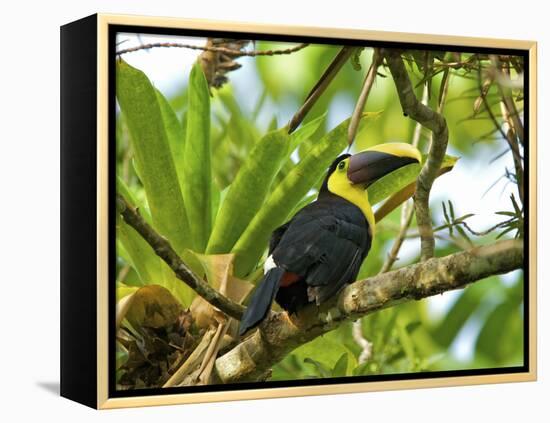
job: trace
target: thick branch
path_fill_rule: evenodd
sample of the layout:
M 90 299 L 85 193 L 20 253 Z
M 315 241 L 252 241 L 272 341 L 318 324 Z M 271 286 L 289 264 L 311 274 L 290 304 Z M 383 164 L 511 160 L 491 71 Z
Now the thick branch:
M 144 239 L 161 259 L 166 262 L 180 280 L 190 287 L 199 295 L 212 305 L 231 317 L 240 320 L 244 311 L 244 307 L 232 301 L 219 293 L 193 273 L 181 259 L 167 240 L 159 234 L 146 222 L 135 208 L 130 205 L 125 198 L 118 194 L 117 199 L 117 208 L 126 223 L 136 230 Z
M 429 199 L 430 191 L 444 158 L 448 141 L 448 130 L 446 122 L 443 116 L 420 102 L 415 96 L 412 85 L 399 52 L 391 50 L 384 50 L 385 57 L 395 83 L 398 95 L 404 114 L 413 119 L 432 131 L 432 140 L 427 159 L 422 168 L 417 180 L 415 198 L 415 207 L 417 223 L 421 236 L 421 259 L 425 260 L 433 256 L 435 247 L 429 207 Z
M 433 258 L 424 262 L 386 273 L 353 283 L 346 288 L 332 301 L 319 307 L 309 306 L 291 318 L 284 312 L 271 312 L 267 318 L 254 333 L 216 361 L 217 375 L 221 383 L 228 383 L 257 380 L 265 375 L 270 368 L 297 347 L 335 328 L 344 321 L 353 320 L 377 311 L 406 301 L 417 300 L 451 290 L 462 288 L 469 284 L 492 275 L 501 274 L 521 268 L 523 261 L 523 241 L 513 240 L 505 240 L 440 258 Z

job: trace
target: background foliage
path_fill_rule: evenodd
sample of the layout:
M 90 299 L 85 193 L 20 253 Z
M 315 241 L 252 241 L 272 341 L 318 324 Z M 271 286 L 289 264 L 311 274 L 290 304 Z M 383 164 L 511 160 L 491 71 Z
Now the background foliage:
M 117 100 L 120 107 L 116 121 L 117 155 L 117 188 L 161 234 L 167 237 L 195 272 L 211 279 L 195 253 L 219 254 L 235 252 L 235 274 L 253 284 L 260 275 L 254 268 L 264 251 L 268 234 L 254 227 L 255 218 L 281 224 L 296 210 L 314 198 L 325 163 L 317 163 L 320 172 L 298 190 L 293 174 L 330 135 L 335 127 L 351 115 L 373 52 L 367 48 L 345 65 L 294 134 L 289 136 L 282 130 L 335 55 L 340 47 L 313 45 L 289 55 L 237 59 L 244 67 L 222 75 L 229 80 L 214 89 L 198 64 L 181 68 L 182 79 L 172 81 L 162 93 L 152 77 L 139 70 L 140 59 L 154 62 L 158 50 L 128 54 L 117 62 Z M 408 303 L 362 318 L 359 327 L 349 323 L 295 350 L 274 367 L 271 380 L 510 366 L 523 364 L 523 275 L 520 271 L 501 277 L 493 277 L 459 292 L 447 293 L 438 298 Z M 455 170 L 435 182 L 431 205 L 436 235 L 436 256 L 442 256 L 501 237 L 521 236 L 523 213 L 509 147 L 479 100 L 483 71 L 467 65 L 452 68 L 444 114 L 449 127 L 450 153 L 461 157 Z M 177 343 L 181 351 L 161 365 L 155 360 L 157 374 L 167 376 L 201 336 L 201 329 L 190 329 L 187 311 L 196 295 L 179 281 L 134 230 L 119 219 L 117 223 L 117 292 L 120 299 L 146 285 L 160 285 L 169 291 L 180 307 L 159 332 L 159 322 L 144 324 L 153 306 L 144 306 L 141 317 L 124 320 L 130 336 L 119 340 L 120 375 L 122 385 L 138 349 L 144 363 L 163 350 L 157 346 L 143 346 L 151 331 L 166 344 Z M 382 67 L 366 106 L 372 114 L 361 127 L 352 150 L 361 150 L 375 144 L 396 140 L 410 142 L 416 126 L 403 115 L 389 71 Z M 428 104 L 436 109 L 445 62 L 471 62 L 474 53 L 412 52 L 404 56 L 418 99 L 427 86 Z M 358 278 L 376 274 L 381 268 L 402 222 L 399 208 L 390 214 L 377 228 L 377 237 Z M 419 245 L 414 218 L 396 266 L 402 266 L 419 260 Z M 476 169 L 492 168 L 488 178 L 477 183 L 499 201 L 489 202 L 463 183 Z M 492 83 L 485 96 L 493 116 L 502 121 L 498 87 Z M 254 42 L 253 49 L 264 50 L 287 48 L 283 43 Z M 324 159 L 328 160 L 346 148 L 346 139 L 331 139 L 335 151 Z M 522 89 L 515 87 L 512 94 L 519 111 L 523 106 Z M 239 171 L 262 178 L 262 183 L 251 187 L 248 178 L 239 177 Z M 426 152 L 430 133 L 421 132 L 419 147 Z M 172 49 L 172 54 L 198 56 L 197 52 Z M 139 376 L 144 387 L 153 384 L 154 377 Z M 479 202 L 484 209 L 481 218 L 471 207 Z M 508 219 L 508 224 L 483 232 Z M 279 197 L 295 199 L 283 205 Z

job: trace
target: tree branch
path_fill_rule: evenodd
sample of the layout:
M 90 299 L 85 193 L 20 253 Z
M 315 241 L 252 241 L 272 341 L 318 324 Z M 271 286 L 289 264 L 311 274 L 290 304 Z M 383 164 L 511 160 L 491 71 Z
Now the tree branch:
M 292 133 L 301 123 L 314 105 L 347 61 L 357 49 L 356 47 L 344 46 L 338 53 L 309 93 L 306 98 L 303 104 L 291 119 L 288 125 L 288 134 Z
M 421 257 L 423 261 L 433 256 L 435 247 L 429 207 L 429 197 L 431 188 L 445 156 L 448 140 L 448 128 L 444 117 L 421 103 L 415 96 L 411 82 L 399 52 L 392 50 L 382 50 L 393 78 L 404 114 L 410 117 L 432 131 L 432 140 L 427 159 L 422 168 L 417 180 L 415 197 L 415 207 L 417 223 L 421 236 Z
M 352 115 L 348 129 L 348 145 L 352 145 L 356 135 L 366 102 L 376 79 L 378 68 L 382 62 L 382 58 L 380 54 L 380 50 L 374 47 L 373 52 L 372 61 L 364 81 L 363 86 Z
M 142 217 L 136 209 L 130 205 L 128 201 L 120 195 L 117 195 L 117 209 L 123 218 L 125 222 L 137 231 L 151 247 L 158 256 L 173 270 L 177 277 L 213 306 L 216 307 L 229 316 L 234 318 L 240 320 L 244 311 L 244 307 L 232 301 L 218 292 L 193 273 L 181 259 L 166 238 L 157 233 Z
M 410 225 L 412 221 L 413 212 L 414 208 L 412 202 L 407 201 L 403 203 L 401 211 L 401 223 L 398 235 L 394 240 L 392 247 L 379 273 L 384 273 L 390 270 L 397 259 L 398 261 L 398 255 L 408 231 Z M 419 145 L 422 127 L 420 123 L 416 122 L 411 144 L 415 147 Z M 425 84 L 423 90 L 421 103 L 425 105 L 428 103 L 429 97 L 428 84 Z
M 117 56 L 141 50 L 146 50 L 154 48 L 181 48 L 214 52 L 225 54 L 234 57 L 241 57 L 245 56 L 250 57 L 265 56 L 284 55 L 291 54 L 300 50 L 310 45 L 306 43 L 299 44 L 293 47 L 281 50 L 253 50 L 251 51 L 232 49 L 224 47 L 206 46 L 199 46 L 195 45 L 169 42 L 164 42 L 162 43 L 157 43 L 143 44 L 138 46 L 120 50 L 116 54 Z
M 258 380 L 264 377 L 271 367 L 297 347 L 335 328 L 343 322 L 356 319 L 374 312 L 406 301 L 417 300 L 451 290 L 462 288 L 471 283 L 492 275 L 501 274 L 520 268 L 523 264 L 523 242 L 518 240 L 506 240 L 478 247 L 441 258 L 433 258 L 423 262 L 356 282 L 348 286 L 333 300 L 319 307 L 309 306 L 290 318 L 286 312 L 271 312 L 257 330 L 230 351 L 216 360 L 217 380 L 222 383 L 229 383 Z

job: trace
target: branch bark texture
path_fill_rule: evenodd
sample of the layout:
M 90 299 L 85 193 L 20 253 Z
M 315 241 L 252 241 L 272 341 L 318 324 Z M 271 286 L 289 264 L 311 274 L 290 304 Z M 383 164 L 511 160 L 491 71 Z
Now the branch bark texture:
M 427 260 L 434 255 L 435 244 L 429 207 L 429 199 L 430 191 L 444 158 L 448 142 L 448 128 L 444 117 L 430 108 L 422 104 L 416 97 L 409 77 L 399 51 L 385 50 L 383 52 L 393 78 L 404 114 L 408 116 L 432 131 L 432 140 L 427 159 L 422 168 L 417 180 L 415 196 L 415 209 L 418 226 L 421 238 L 421 261 Z
M 153 249 L 156 254 L 163 260 L 164 260 L 180 280 L 191 288 L 199 295 L 212 305 L 231 317 L 240 320 L 244 311 L 244 307 L 232 301 L 218 292 L 193 273 L 181 259 L 166 238 L 158 234 L 143 218 L 135 208 L 131 206 L 125 198 L 118 194 L 117 199 L 117 208 L 126 223 L 136 230 Z
M 417 300 L 459 288 L 492 275 L 501 274 L 521 268 L 523 261 L 523 241 L 513 240 L 506 240 L 440 258 L 432 258 L 423 262 L 356 282 L 348 286 L 334 300 L 319 307 L 311 306 L 306 308 L 290 318 L 285 312 L 271 312 L 257 330 L 230 351 L 216 360 L 217 377 L 221 383 L 232 383 L 258 380 L 265 377 L 271 367 L 297 347 L 335 328 L 343 322 L 356 319 L 377 311 L 406 301 Z

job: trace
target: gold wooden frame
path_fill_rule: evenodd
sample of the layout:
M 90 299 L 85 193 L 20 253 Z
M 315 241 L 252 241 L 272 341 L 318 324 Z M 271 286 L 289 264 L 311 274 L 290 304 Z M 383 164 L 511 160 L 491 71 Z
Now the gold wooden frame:
M 373 31 L 364 30 L 252 24 L 204 20 L 100 14 L 97 21 L 98 46 L 97 73 L 97 229 L 97 407 L 101 409 L 220 401 L 363 392 L 389 390 L 528 381 L 535 381 L 537 377 L 536 306 L 537 196 L 537 155 L 536 151 L 537 125 L 537 42 L 528 41 Z M 529 282 L 529 372 L 520 373 L 468 376 L 455 376 L 442 378 L 350 383 L 331 385 L 253 389 L 200 393 L 166 394 L 116 398 L 108 398 L 108 278 L 108 176 L 108 25 L 131 25 L 155 27 L 247 32 L 280 35 L 311 36 L 365 40 L 466 46 L 475 47 L 521 49 L 529 52 L 529 164 Z

